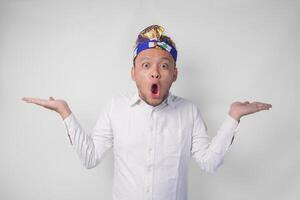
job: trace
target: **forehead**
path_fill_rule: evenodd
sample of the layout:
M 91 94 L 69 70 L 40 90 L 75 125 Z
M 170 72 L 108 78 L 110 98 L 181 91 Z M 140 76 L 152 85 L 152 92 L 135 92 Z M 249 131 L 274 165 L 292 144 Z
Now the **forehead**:
M 155 48 L 151 48 L 144 50 L 139 53 L 136 58 L 137 60 L 152 59 L 163 60 L 167 60 L 172 61 L 173 58 L 172 57 L 170 53 L 164 50 Z

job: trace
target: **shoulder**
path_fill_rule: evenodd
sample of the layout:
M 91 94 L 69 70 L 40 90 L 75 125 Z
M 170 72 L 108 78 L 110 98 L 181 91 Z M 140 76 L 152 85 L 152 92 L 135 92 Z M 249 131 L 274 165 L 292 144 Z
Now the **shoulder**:
M 137 93 L 131 90 L 127 91 L 122 91 L 117 93 L 112 97 L 111 97 L 110 101 L 110 105 L 115 108 L 117 107 L 118 109 L 122 108 L 127 107 L 133 102 L 137 99 L 138 99 L 138 97 Z
M 201 106 L 196 102 L 187 98 L 181 97 L 173 94 L 171 98 L 176 108 L 177 109 L 181 112 L 186 113 L 189 115 L 193 116 L 194 118 L 201 117 L 202 117 L 202 115 Z
M 172 102 L 176 105 L 176 107 L 182 108 L 197 109 L 198 107 L 198 105 L 193 101 L 187 98 L 186 98 L 172 94 L 171 98 Z

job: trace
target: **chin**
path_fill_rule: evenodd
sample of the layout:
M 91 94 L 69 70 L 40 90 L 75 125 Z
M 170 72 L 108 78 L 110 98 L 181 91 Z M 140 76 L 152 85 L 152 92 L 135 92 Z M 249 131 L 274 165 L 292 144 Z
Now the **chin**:
M 153 96 L 151 93 L 148 97 L 148 99 L 147 99 L 149 104 L 151 104 L 153 106 L 159 105 L 164 99 L 162 94 L 161 94 L 158 96 Z
M 149 104 L 153 106 L 155 106 L 159 105 L 162 101 L 163 100 L 159 100 L 155 99 L 157 100 L 151 100 L 147 102 Z
M 166 92 L 163 91 L 159 89 L 155 92 L 154 92 L 151 90 L 146 91 L 142 92 L 140 90 L 140 95 L 145 102 L 150 105 L 155 106 L 159 105 L 164 99 L 166 95 Z

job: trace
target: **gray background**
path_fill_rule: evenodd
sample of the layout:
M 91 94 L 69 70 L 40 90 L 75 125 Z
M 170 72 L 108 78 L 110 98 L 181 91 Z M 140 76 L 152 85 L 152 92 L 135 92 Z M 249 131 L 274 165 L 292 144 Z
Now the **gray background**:
M 189 200 L 233 200 L 274 199 L 295 200 L 300 198 L 299 186 L 300 180 L 299 92 L 300 34 L 300 1 L 251 0 L 211 1 L 112 1 L 8 1 L 0 0 L 0 121 L 1 125 L 0 144 L 0 199 L 7 200 L 21 199 L 26 200 L 39 199 L 50 200 L 87 199 L 92 200 L 111 199 L 113 168 L 113 156 L 111 151 L 99 166 L 90 170 L 84 169 L 70 143 L 62 120 L 58 114 L 40 107 L 20 101 L 23 96 L 45 98 L 52 97 L 66 100 L 87 132 L 91 131 L 105 102 L 120 92 L 134 89 L 135 85 L 130 78 L 133 44 L 139 31 L 151 24 L 161 24 L 176 43 L 179 53 L 178 62 L 179 76 L 171 91 L 175 94 L 193 100 L 201 107 L 208 129 L 209 136 L 214 136 L 228 111 L 231 103 L 235 101 L 260 101 L 273 104 L 273 109 L 243 117 L 234 144 L 226 155 L 224 164 L 216 174 L 206 174 L 191 159 L 189 179 Z

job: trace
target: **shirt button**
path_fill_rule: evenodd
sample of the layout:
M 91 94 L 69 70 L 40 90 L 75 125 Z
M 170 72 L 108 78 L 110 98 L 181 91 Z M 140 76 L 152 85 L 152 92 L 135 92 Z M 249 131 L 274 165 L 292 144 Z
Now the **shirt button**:
M 152 148 L 149 148 L 149 152 L 152 152 Z
M 150 131 L 153 131 L 153 125 L 151 123 L 150 127 Z

